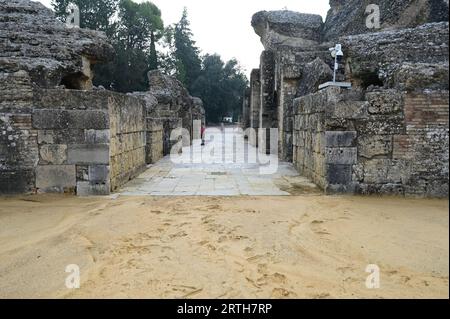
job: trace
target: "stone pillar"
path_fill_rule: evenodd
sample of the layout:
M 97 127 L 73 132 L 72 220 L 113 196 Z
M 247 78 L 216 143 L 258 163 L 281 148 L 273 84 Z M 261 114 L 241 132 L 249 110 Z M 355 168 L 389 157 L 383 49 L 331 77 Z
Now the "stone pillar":
M 279 155 L 281 160 L 292 162 L 293 158 L 293 123 L 294 119 L 293 102 L 296 96 L 301 77 L 300 65 L 294 64 L 287 64 L 281 66 L 281 74 L 278 113 L 279 141 Z
M 250 128 L 254 129 L 256 133 L 260 125 L 260 114 L 261 94 L 260 69 L 255 69 L 251 71 L 250 84 L 251 93 L 250 98 Z M 249 140 L 252 146 L 257 146 L 257 134 L 254 138 Z
M 250 89 L 246 89 L 244 93 L 243 104 L 242 114 L 241 121 L 242 127 L 244 130 L 250 127 L 250 102 L 251 94 Z
M 275 78 L 275 66 L 274 53 L 270 51 L 262 51 L 260 68 L 261 90 L 260 117 L 260 128 L 266 129 L 266 151 L 270 152 L 270 137 L 269 133 L 271 128 L 278 128 L 278 114 L 276 103 Z

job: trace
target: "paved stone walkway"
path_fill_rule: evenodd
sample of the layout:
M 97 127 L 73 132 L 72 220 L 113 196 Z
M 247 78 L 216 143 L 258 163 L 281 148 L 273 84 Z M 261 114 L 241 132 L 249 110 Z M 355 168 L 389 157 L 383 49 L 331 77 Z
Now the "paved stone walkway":
M 221 138 L 216 138 L 205 146 L 201 147 L 201 141 L 195 139 L 193 148 L 183 148 L 183 153 L 174 164 L 171 157 L 167 156 L 154 165 L 150 165 L 148 170 L 122 188 L 119 192 L 122 195 L 180 196 L 284 196 L 291 195 L 292 191 L 300 188 L 305 189 L 307 193 L 318 192 L 317 188 L 307 180 L 299 175 L 291 163 L 279 162 L 275 156 L 265 157 L 266 162 L 273 166 L 263 165 L 251 160 L 245 160 L 249 154 L 256 154 L 256 148 L 247 143 L 242 134 L 232 129 L 226 129 Z M 214 150 L 214 160 L 205 156 Z M 275 169 L 267 175 L 268 167 Z M 204 163 L 202 159 L 207 158 L 208 162 Z

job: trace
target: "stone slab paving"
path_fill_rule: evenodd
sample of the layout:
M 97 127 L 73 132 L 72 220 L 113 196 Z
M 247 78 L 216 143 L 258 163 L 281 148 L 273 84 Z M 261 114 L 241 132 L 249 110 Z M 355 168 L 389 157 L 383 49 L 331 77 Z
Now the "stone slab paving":
M 268 166 L 245 160 L 249 154 L 256 154 L 256 148 L 247 143 L 240 132 L 227 128 L 221 138 L 215 136 L 214 140 L 202 147 L 199 140 L 194 141 L 193 147 L 185 147 L 181 156 L 177 157 L 175 163 L 170 156 L 167 156 L 154 165 L 149 165 L 147 170 L 137 178 L 127 184 L 118 192 L 123 195 L 180 196 L 287 196 L 292 194 L 288 190 L 299 184 L 317 191 L 314 185 L 299 175 L 291 163 L 279 162 L 275 156 L 265 157 L 266 163 L 272 163 L 273 171 L 269 174 L 261 169 L 270 167 Z M 208 154 L 215 154 L 215 156 L 208 156 Z M 270 158 L 271 162 L 266 161 Z

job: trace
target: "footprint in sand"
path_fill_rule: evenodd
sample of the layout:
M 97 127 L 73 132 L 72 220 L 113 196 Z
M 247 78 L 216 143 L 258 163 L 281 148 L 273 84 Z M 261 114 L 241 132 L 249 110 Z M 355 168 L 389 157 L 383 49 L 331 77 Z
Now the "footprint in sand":
M 277 288 L 273 289 L 271 294 L 271 298 L 277 299 L 290 298 L 296 298 L 297 296 L 297 294 L 291 291 L 287 290 L 283 288 Z
M 315 234 L 322 235 L 331 235 L 326 228 L 322 226 L 325 222 L 321 220 L 315 220 L 311 222 L 311 228 Z
M 179 232 L 169 235 L 169 238 L 173 239 L 178 238 L 186 237 L 189 235 L 184 231 L 179 231 Z

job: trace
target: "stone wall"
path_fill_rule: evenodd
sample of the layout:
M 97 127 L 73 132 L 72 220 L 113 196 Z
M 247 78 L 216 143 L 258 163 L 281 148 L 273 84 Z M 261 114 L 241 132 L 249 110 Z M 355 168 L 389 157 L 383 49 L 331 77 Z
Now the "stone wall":
M 110 190 L 109 165 L 110 121 L 108 111 L 108 99 L 92 91 L 78 91 L 54 89 L 35 90 L 34 103 L 31 115 L 32 119 L 32 127 L 37 133 L 39 160 L 36 170 L 36 178 L 35 185 L 37 193 L 55 192 L 76 193 L 80 195 L 93 194 L 109 194 Z
M 130 180 L 134 178 L 146 168 L 147 145 L 147 129 L 145 105 L 141 100 L 133 97 L 120 94 L 113 94 L 108 98 L 110 123 L 110 135 L 111 187 L 111 191 L 115 190 Z
M 163 120 L 159 119 L 149 118 L 147 117 L 146 122 L 147 120 L 147 135 L 146 160 L 147 164 L 153 164 L 159 161 L 164 155 L 164 124 Z
M 448 90 L 425 90 L 421 92 L 405 92 L 392 89 L 388 90 L 373 89 L 366 92 L 359 90 L 345 90 L 338 88 L 329 88 L 323 91 L 296 99 L 294 104 L 296 109 L 294 146 L 294 162 L 300 173 L 310 178 L 329 193 L 344 192 L 367 194 L 392 194 L 443 197 L 448 195 L 448 165 L 449 103 Z
M 145 169 L 147 163 L 154 163 L 164 155 L 169 154 L 172 144 L 170 137 L 171 130 L 184 126 L 192 134 L 194 120 L 204 121 L 205 114 L 201 99 L 191 98 L 183 86 L 173 78 L 164 76 L 158 72 L 151 72 L 149 79 L 155 96 L 148 92 L 124 95 L 92 87 L 92 64 L 109 60 L 115 55 L 104 33 L 76 28 L 67 28 L 65 24 L 57 21 L 53 12 L 39 3 L 26 0 L 0 0 L 0 92 L 0 194 L 45 192 L 74 193 L 81 195 L 105 195 L 115 190 Z
M 106 195 L 131 179 L 145 167 L 146 129 L 144 123 L 144 104 L 138 99 L 106 91 L 84 91 L 34 88 L 28 102 L 29 107 L 15 108 L 15 104 L 0 109 L 0 120 L 2 132 L 0 140 L 1 149 L 0 156 L 1 165 L 0 186 L 0 193 L 45 193 L 49 192 L 70 193 L 81 195 Z
M 171 146 L 178 141 L 170 141 L 170 133 L 175 129 L 184 128 L 190 135 L 190 142 L 194 136 L 198 136 L 198 132 L 194 132 L 194 120 L 200 121 L 205 124 L 205 111 L 203 107 L 203 103 L 200 98 L 192 97 L 182 83 L 175 78 L 161 73 L 162 72 L 157 70 L 148 72 L 149 84 L 149 89 L 148 93 L 156 98 L 157 102 L 157 106 L 149 114 L 149 116 L 163 120 L 165 132 L 164 133 L 164 155 L 169 154 Z
M 249 121 L 252 128 L 277 128 L 279 133 L 278 155 L 281 160 L 292 161 L 299 171 L 328 192 L 373 193 L 436 196 L 446 196 L 448 191 L 448 109 L 448 1 L 415 0 L 375 1 L 331 0 L 330 11 L 325 22 L 318 16 L 287 11 L 259 12 L 253 16 L 252 25 L 264 46 L 259 69 L 252 71 L 250 84 L 251 94 Z M 328 50 L 337 43 L 342 43 L 344 57 L 337 72 L 337 81 L 351 81 L 352 90 L 341 90 L 336 86 L 320 91 L 318 86 L 333 79 L 334 60 Z M 367 29 L 365 8 L 369 4 L 379 4 L 381 12 L 381 29 Z M 256 121 L 254 114 L 260 117 Z
M 293 162 L 300 174 L 310 179 L 316 184 L 325 189 L 327 184 L 326 182 L 325 159 L 325 144 L 323 143 L 325 138 L 325 128 L 323 124 L 324 120 L 326 103 L 323 102 L 326 98 L 325 93 L 319 93 L 321 94 L 311 95 L 304 98 L 294 100 L 294 123 L 293 127 L 294 131 L 293 136 Z
M 423 24 L 435 22 L 448 21 L 448 0 L 330 0 L 330 9 L 323 29 L 323 39 L 327 41 L 332 40 L 336 40 L 341 36 L 377 32 L 384 30 L 391 30 L 415 27 Z M 368 29 L 366 26 L 366 19 L 368 14 L 365 13 L 366 7 L 371 4 L 375 4 L 379 6 L 380 10 L 380 25 L 381 29 Z
M 53 12 L 40 3 L 27 0 L 0 0 L 0 52 L 0 72 L 11 73 L 23 70 L 28 73 L 32 81 L 41 87 L 52 88 L 62 84 L 71 89 L 92 89 L 92 82 L 93 74 L 90 69 L 93 64 L 108 61 L 114 56 L 114 51 L 107 38 L 103 33 L 79 28 L 68 28 L 56 19 Z
M 285 10 L 269 12 L 264 11 L 256 13 L 253 17 L 252 24 L 255 31 L 260 37 L 265 49 L 261 55 L 260 68 L 251 73 L 251 93 L 253 104 L 259 106 L 259 123 L 251 122 L 249 127 L 256 128 L 278 128 L 279 133 L 278 144 L 278 154 L 281 160 L 292 161 L 293 129 L 293 99 L 298 96 L 300 83 L 307 81 L 309 86 L 317 88 L 320 83 L 316 85 L 311 79 L 313 73 L 317 74 L 315 83 L 330 73 L 318 68 L 306 67 L 310 63 L 319 57 L 331 64 L 327 45 L 321 44 L 322 19 L 319 15 L 302 14 Z M 267 149 L 271 139 L 266 135 Z M 259 99 L 253 97 L 259 94 Z M 253 109 L 258 109 L 254 105 Z M 272 149 L 272 153 L 276 150 Z
M 33 89 L 29 75 L 23 71 L 19 71 L 12 73 L 4 73 L 0 72 L 0 180 L 0 193 L 25 193 L 35 191 L 35 168 L 39 161 L 39 152 L 37 142 L 37 131 L 33 130 L 31 111 L 33 103 Z

